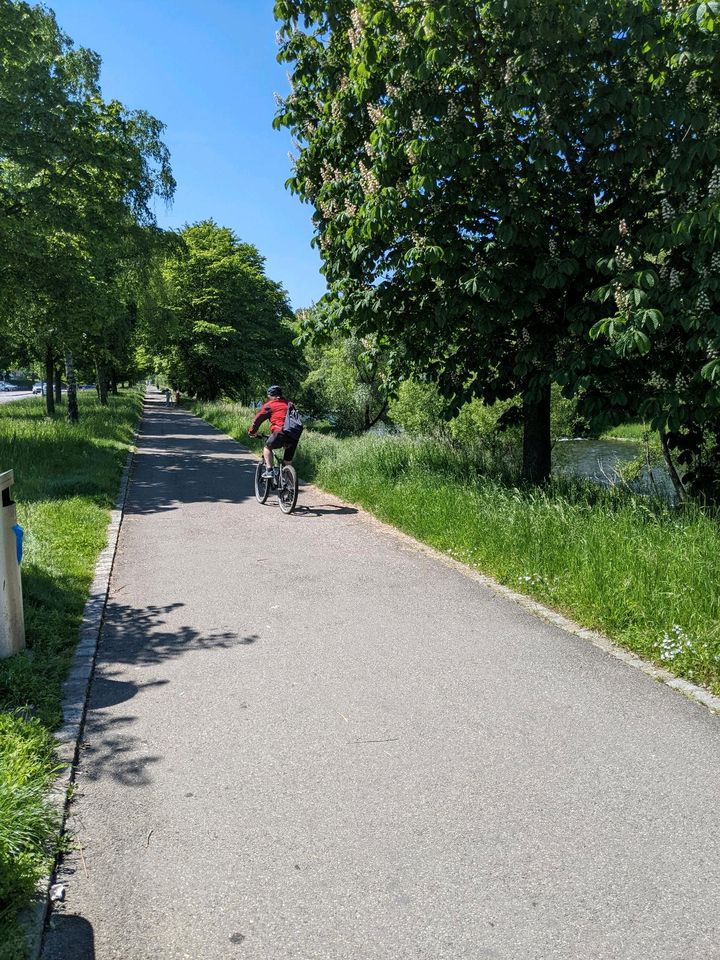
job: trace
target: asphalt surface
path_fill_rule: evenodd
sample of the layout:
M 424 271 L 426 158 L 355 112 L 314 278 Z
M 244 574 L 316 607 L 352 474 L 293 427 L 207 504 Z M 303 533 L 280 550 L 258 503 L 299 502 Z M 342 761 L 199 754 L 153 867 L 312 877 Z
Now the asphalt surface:
M 261 507 L 253 498 L 254 457 L 200 420 L 154 403 L 147 410 L 123 525 L 69 823 L 76 846 L 59 871 L 67 899 L 54 910 L 46 936 L 43 960 L 486 960 L 691 960 L 720 958 L 720 719 L 586 642 L 540 620 L 322 492 L 304 487 L 296 514 L 286 518 L 272 501 Z
M 23 399 L 33 396 L 32 391 L 0 391 L 0 404 Z

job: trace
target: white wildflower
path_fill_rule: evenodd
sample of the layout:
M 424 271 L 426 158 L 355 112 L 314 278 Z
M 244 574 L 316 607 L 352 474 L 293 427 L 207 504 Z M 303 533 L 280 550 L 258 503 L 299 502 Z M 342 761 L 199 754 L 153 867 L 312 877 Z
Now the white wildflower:
M 530 575 L 519 576 L 517 581 L 521 584 L 526 584 L 530 586 L 539 586 L 545 583 L 543 576 L 539 574 L 528 574 Z
M 660 658 L 665 661 L 672 661 L 684 652 L 692 650 L 693 643 L 690 638 L 680 626 L 675 624 L 669 631 L 664 634 L 660 642 Z

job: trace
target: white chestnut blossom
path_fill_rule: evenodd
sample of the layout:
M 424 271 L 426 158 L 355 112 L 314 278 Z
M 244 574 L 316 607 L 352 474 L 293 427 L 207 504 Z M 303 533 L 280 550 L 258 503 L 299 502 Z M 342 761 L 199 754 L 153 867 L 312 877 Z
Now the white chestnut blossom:
M 720 167 L 715 166 L 708 184 L 708 195 L 713 196 L 720 192 Z
M 377 104 L 367 104 L 366 109 L 370 120 L 375 127 L 379 123 L 383 115 L 382 107 Z
M 359 45 L 362 39 L 364 26 L 361 15 L 356 7 L 354 7 L 350 14 L 351 26 L 348 30 L 348 38 L 351 46 L 354 50 Z
M 630 270 L 632 267 L 632 260 L 628 253 L 619 246 L 615 247 L 615 258 L 618 265 L 621 270 L 626 271 Z
M 379 187 L 379 183 L 373 171 L 368 168 L 361 160 L 359 166 L 361 184 L 366 195 L 371 195 L 376 192 Z

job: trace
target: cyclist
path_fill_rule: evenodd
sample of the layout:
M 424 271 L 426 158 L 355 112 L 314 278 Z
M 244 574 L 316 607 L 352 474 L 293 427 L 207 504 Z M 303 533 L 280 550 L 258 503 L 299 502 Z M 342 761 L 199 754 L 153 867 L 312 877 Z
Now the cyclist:
M 248 430 L 250 436 L 255 438 L 259 426 L 266 420 L 270 420 L 270 434 L 264 446 L 263 453 L 266 468 L 262 475 L 262 479 L 271 479 L 273 475 L 272 470 L 272 450 L 284 447 L 283 466 L 290 464 L 295 453 L 299 438 L 288 433 L 284 429 L 289 407 L 294 406 L 283 397 L 281 387 L 277 385 L 270 385 L 267 391 L 268 400 L 259 410 Z

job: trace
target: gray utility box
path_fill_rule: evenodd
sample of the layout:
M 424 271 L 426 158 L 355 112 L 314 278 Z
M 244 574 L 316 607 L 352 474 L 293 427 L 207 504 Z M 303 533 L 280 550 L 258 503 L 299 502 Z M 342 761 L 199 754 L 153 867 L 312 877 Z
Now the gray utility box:
M 10 489 L 14 481 L 13 470 L 0 472 L 0 658 L 9 657 L 25 647 L 25 636 L 21 580 L 17 538 L 15 528 L 17 522 L 15 502 L 11 498 Z

